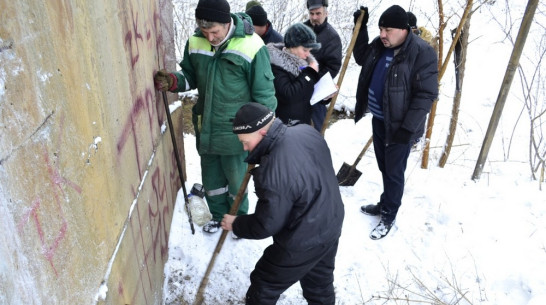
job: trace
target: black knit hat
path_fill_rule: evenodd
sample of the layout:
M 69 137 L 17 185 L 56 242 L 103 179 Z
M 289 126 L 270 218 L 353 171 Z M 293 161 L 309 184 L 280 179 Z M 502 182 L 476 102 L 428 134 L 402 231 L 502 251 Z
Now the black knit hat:
M 316 36 L 312 29 L 302 23 L 295 23 L 288 28 L 285 33 L 284 38 L 285 47 L 290 48 L 295 47 L 302 46 L 306 48 L 316 49 L 320 49 L 321 44 L 316 42 Z
M 411 28 L 416 28 L 417 26 L 417 19 L 415 15 L 411 12 L 409 11 L 407 12 L 408 18 L 408 23 Z
M 379 20 L 379 27 L 392 28 L 405 29 L 409 29 L 408 20 L 408 16 L 405 10 L 401 7 L 397 5 L 393 5 L 383 12 Z
M 267 14 L 261 5 L 255 5 L 251 7 L 250 7 L 246 12 L 251 18 L 254 25 L 260 26 L 264 26 L 268 24 Z
M 308 10 L 316 9 L 322 7 L 322 6 L 327 7 L 328 7 L 328 0 L 307 0 L 307 6 Z
M 225 0 L 199 0 L 195 11 L 195 15 L 196 19 L 200 19 L 212 22 L 225 23 L 230 23 L 231 21 L 230 8 L 229 3 Z
M 252 102 L 242 105 L 237 112 L 233 121 L 233 133 L 238 134 L 245 134 L 252 133 L 262 128 L 268 123 L 274 119 L 274 112 L 270 109 L 263 105 L 255 102 Z

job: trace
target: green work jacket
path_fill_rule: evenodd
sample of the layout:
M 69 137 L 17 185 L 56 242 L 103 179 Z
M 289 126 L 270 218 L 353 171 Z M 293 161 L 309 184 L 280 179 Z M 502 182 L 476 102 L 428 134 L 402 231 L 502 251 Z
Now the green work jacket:
M 243 153 L 243 148 L 237 137 L 232 131 L 232 122 L 236 112 L 244 104 L 251 102 L 258 102 L 275 111 L 277 105 L 273 80 L 274 76 L 271 70 L 269 54 L 262 40 L 253 30 L 250 17 L 244 13 L 231 14 L 235 27 L 233 35 L 217 50 L 212 46 L 199 29 L 189 38 L 185 46 L 184 57 L 180 64 L 182 70 L 174 73 L 177 78 L 177 91 L 185 91 L 197 88 L 199 96 L 196 104 L 192 110 L 192 120 L 195 128 L 197 147 L 199 154 L 233 155 Z

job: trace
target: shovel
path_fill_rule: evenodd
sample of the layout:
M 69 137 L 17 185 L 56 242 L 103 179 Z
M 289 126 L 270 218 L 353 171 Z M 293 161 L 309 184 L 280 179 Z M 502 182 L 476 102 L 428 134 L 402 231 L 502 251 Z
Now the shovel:
M 337 87 L 340 89 L 351 55 L 359 32 L 361 27 L 363 18 L 365 14 L 363 10 L 361 10 L 361 14 L 358 18 L 354 28 L 351 40 L 346 53 L 345 59 L 338 77 Z M 321 129 L 321 135 L 324 136 L 325 131 L 329 123 L 330 117 L 333 111 L 337 98 L 338 94 L 336 93 L 333 97 L 327 110 L 327 113 L 325 117 L 323 125 Z
M 359 170 L 356 170 L 356 167 L 369 147 L 373 141 L 373 137 L 372 135 L 360 153 L 355 161 L 351 166 L 344 162 L 342 166 L 336 175 L 338 182 L 339 186 L 353 186 L 362 174 Z
M 215 262 L 217 255 L 220 253 L 228 232 L 228 231 L 224 229 L 217 244 L 203 278 L 198 289 L 196 297 L 194 301 L 193 305 L 199 305 L 203 304 L 204 300 L 204 293 L 207 285 L 209 281 L 209 276 L 211 272 Z M 245 175 L 229 212 L 230 215 L 236 215 L 240 205 L 243 196 L 245 192 L 250 179 L 251 175 L 250 171 L 255 167 L 255 164 L 248 164 L 247 171 Z

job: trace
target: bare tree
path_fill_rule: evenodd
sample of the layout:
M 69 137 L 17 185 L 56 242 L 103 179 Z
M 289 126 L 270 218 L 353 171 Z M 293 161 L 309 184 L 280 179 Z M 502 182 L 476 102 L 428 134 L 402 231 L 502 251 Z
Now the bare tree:
M 465 9 L 458 25 L 452 42 L 444 59 L 443 54 L 443 43 L 444 45 L 443 32 L 447 24 L 445 20 L 443 2 L 442 0 L 438 0 L 439 24 L 439 30 L 438 34 L 439 38 L 438 43 L 438 65 L 439 69 L 438 80 L 440 82 L 447 68 L 447 65 L 461 34 L 463 26 L 465 23 L 474 3 L 473 0 L 467 0 L 466 3 Z M 430 141 L 436 113 L 437 101 L 434 101 L 428 117 L 427 127 L 425 133 L 425 146 L 423 152 L 421 167 L 425 169 L 428 168 L 429 153 L 430 147 Z
M 503 108 L 507 98 L 516 68 L 520 65 L 519 61 L 534 17 L 534 15 L 538 5 L 538 0 L 529 0 L 523 17 L 509 62 L 506 71 L 490 122 L 484 140 L 472 177 L 473 181 L 479 179 L 493 139 L 499 121 L 502 113 Z
M 458 118 L 462 94 L 462 89 L 464 78 L 465 67 L 468 44 L 468 40 L 470 29 L 470 21 L 473 13 L 483 5 L 493 1 L 486 0 L 477 4 L 477 7 L 469 14 L 465 23 L 464 23 L 462 31 L 458 41 L 455 40 L 456 30 L 452 30 L 453 41 L 456 41 L 454 57 L 456 80 L 455 89 L 455 95 L 453 101 L 449 130 L 444 148 L 440 158 L 439 165 L 442 169 L 445 166 L 451 150 L 455 137 L 458 122 Z
M 546 109 L 545 99 L 546 79 L 542 72 L 542 65 L 546 52 L 546 34 L 543 34 L 539 42 L 538 48 L 535 57 L 529 58 L 534 63 L 535 69 L 528 75 L 521 65 L 518 65 L 518 74 L 520 78 L 521 88 L 524 98 L 524 106 L 529 117 L 530 127 L 529 156 L 529 163 L 533 179 L 539 180 L 539 187 L 544 180 L 544 175 L 546 156 L 546 139 L 543 126 L 545 125 Z M 537 173 L 540 173 L 539 177 L 537 179 Z M 541 32 L 544 33 L 544 27 Z M 537 61 L 532 60 L 533 58 Z

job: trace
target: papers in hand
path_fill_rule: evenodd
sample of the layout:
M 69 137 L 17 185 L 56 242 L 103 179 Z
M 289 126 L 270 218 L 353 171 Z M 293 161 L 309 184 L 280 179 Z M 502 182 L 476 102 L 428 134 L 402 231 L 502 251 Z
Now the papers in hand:
M 332 78 L 330 73 L 328 71 L 315 85 L 313 94 L 310 101 L 311 105 L 313 105 L 322 100 L 337 92 L 337 88 L 335 83 Z

